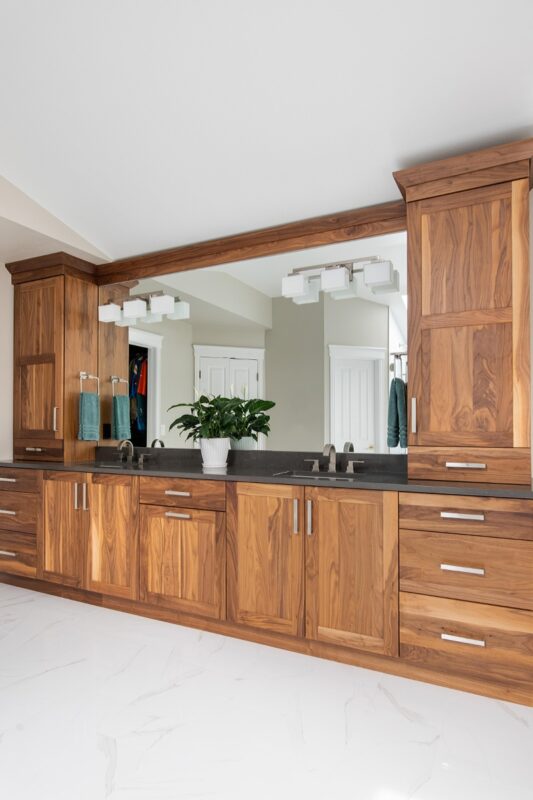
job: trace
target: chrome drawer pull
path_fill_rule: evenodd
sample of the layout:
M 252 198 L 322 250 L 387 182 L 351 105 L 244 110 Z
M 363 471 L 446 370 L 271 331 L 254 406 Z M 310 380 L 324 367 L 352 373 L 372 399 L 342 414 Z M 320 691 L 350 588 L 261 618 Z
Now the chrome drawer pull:
M 53 432 L 57 432 L 58 431 L 57 418 L 58 407 L 54 406 L 53 409 L 53 421 L 52 428 Z
M 87 484 L 83 482 L 82 487 L 82 510 L 84 511 L 88 511 L 87 498 Z
M 27 446 L 29 447 L 25 447 L 25 451 L 28 452 L 42 452 L 43 450 L 43 448 L 37 447 L 31 447 Z
M 15 516 L 17 512 L 12 510 L 8 510 L 0 509 L 0 514 L 4 515 Z
M 306 502 L 307 510 L 306 508 L 307 514 L 307 527 L 306 532 L 309 537 L 313 534 L 312 506 L 312 500 L 308 499 Z
M 299 502 L 298 498 L 293 498 L 293 534 L 299 534 Z
M 186 514 L 167 511 L 169 512 L 165 512 L 165 516 L 168 517 L 180 519 L 191 519 L 191 515 L 190 514 Z
M 4 482 L 15 483 L 17 480 L 18 479 L 5 477 L 0 477 L 0 482 Z
M 455 469 L 475 469 L 482 470 L 486 469 L 487 465 L 485 463 L 465 462 L 445 462 L 446 468 Z
M 78 483 L 74 483 L 73 485 L 74 503 L 74 510 L 78 511 Z
M 447 641 L 480 647 L 485 647 L 486 645 L 485 641 L 480 639 L 476 639 L 453 635 L 452 634 L 442 633 L 441 635 L 441 639 Z
M 411 402 L 411 433 L 417 433 L 417 402 L 416 397 L 412 397 Z
M 481 568 L 468 567 L 457 565 L 448 564 L 442 563 L 439 568 L 443 571 L 455 572 L 483 576 L 485 575 L 485 569 Z
M 165 495 L 174 496 L 190 497 L 191 496 L 191 492 L 185 491 L 179 491 L 173 490 L 167 489 L 169 490 L 165 490 Z
M 470 514 L 466 513 L 448 512 L 444 511 L 440 513 L 440 517 L 444 519 L 453 519 L 471 521 L 485 521 L 485 514 Z
M 0 550 L 0 556 L 12 558 L 14 558 L 18 555 L 16 552 L 4 550 Z

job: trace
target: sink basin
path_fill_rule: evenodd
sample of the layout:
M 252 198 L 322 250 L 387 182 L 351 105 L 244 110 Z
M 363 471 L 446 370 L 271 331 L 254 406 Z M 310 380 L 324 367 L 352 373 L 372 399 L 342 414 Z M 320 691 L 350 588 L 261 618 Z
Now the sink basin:
M 360 477 L 360 474 L 342 473 L 315 472 L 309 471 L 286 470 L 281 472 L 274 473 L 272 477 L 287 477 L 309 479 L 324 482 L 352 482 Z

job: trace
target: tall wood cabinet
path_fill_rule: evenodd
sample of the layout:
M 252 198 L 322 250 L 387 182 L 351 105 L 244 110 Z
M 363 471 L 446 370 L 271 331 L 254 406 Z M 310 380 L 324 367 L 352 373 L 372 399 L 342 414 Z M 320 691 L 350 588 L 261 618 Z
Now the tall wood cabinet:
M 529 483 L 531 474 L 530 453 L 530 417 L 529 200 L 529 160 L 501 164 L 475 171 L 476 160 L 464 157 L 395 173 L 408 201 L 408 289 L 409 411 L 409 471 L 410 477 L 491 482 Z M 513 157 L 508 151 L 503 155 L 494 154 L 492 159 Z
M 79 375 L 81 371 L 98 374 L 98 346 L 97 321 L 98 289 L 94 281 L 94 266 L 61 253 L 8 265 L 14 285 L 14 457 L 19 460 L 73 461 L 90 460 L 95 449 L 95 443 L 78 441 Z

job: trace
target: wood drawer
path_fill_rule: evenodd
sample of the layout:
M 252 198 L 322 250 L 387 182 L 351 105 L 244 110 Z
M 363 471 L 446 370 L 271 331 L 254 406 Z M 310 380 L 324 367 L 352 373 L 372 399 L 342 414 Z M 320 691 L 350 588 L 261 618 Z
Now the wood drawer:
M 63 442 L 60 440 L 14 439 L 14 460 L 37 461 L 63 461 Z
M 531 457 L 529 448 L 452 448 L 409 446 L 408 473 L 410 479 L 422 479 L 490 483 L 531 484 Z M 457 465 L 469 465 L 462 467 Z
M 41 501 L 39 495 L 20 492 L 3 491 L 0 495 L 0 529 L 19 532 L 36 533 L 38 513 Z
M 16 468 L 10 468 L 0 467 L 0 491 L 40 492 L 42 487 L 42 472 L 36 470 Z
M 400 587 L 402 591 L 453 598 L 509 607 L 533 610 L 533 542 L 502 540 L 491 538 L 431 532 L 400 530 Z
M 400 592 L 400 657 L 424 667 L 434 668 L 446 673 L 454 673 L 482 681 L 489 679 L 505 683 L 510 680 L 531 687 L 533 671 L 533 612 L 502 608 L 488 605 Z
M 400 527 L 415 530 L 437 531 L 514 539 L 524 539 L 533 541 L 533 501 L 452 495 L 443 495 L 410 493 L 402 492 L 399 497 L 399 513 Z
M 190 508 L 201 508 L 210 510 L 221 511 L 225 510 L 225 482 L 199 479 L 195 480 L 172 478 L 145 477 L 140 477 L 140 502 L 148 504 Z
M 12 574 L 21 575 L 28 577 L 35 577 L 36 573 L 36 537 L 30 534 L 19 533 L 7 531 L 0 531 L 0 572 Z

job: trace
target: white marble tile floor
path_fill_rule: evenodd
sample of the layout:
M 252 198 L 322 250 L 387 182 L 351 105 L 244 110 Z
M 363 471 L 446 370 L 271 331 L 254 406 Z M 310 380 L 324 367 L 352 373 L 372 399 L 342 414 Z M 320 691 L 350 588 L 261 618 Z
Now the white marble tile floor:
M 488 699 L 83 604 L 0 584 L 0 797 L 5 800 L 370 800 L 533 800 L 533 709 Z

